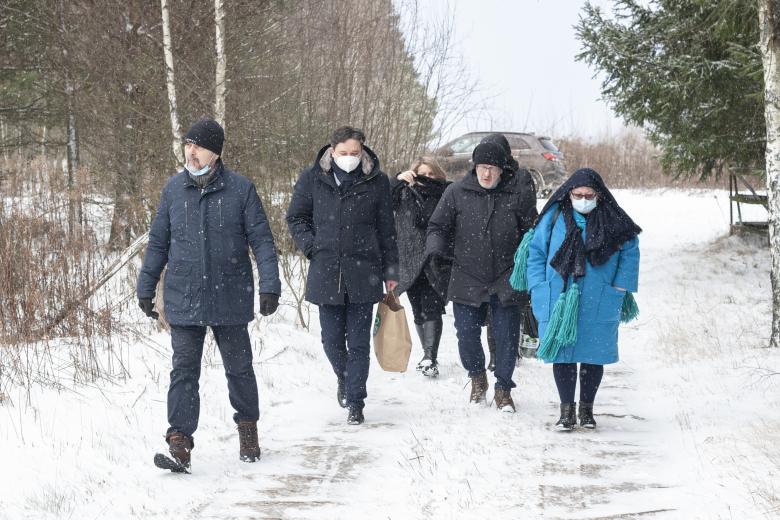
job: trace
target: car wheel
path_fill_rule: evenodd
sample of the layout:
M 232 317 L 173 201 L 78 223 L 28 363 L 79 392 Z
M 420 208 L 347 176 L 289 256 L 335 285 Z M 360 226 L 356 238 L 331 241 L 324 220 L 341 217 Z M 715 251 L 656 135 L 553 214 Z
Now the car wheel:
M 551 191 L 546 185 L 543 177 L 539 171 L 535 169 L 530 169 L 529 171 L 535 185 L 536 189 L 537 198 L 546 198 L 550 195 Z

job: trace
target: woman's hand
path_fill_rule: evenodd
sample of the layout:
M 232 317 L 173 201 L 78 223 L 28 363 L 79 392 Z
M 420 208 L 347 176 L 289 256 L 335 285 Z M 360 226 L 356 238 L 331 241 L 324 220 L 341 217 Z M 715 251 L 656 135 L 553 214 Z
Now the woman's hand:
M 397 179 L 404 181 L 410 186 L 415 184 L 415 179 L 417 175 L 413 170 L 409 170 L 401 173 L 397 175 Z

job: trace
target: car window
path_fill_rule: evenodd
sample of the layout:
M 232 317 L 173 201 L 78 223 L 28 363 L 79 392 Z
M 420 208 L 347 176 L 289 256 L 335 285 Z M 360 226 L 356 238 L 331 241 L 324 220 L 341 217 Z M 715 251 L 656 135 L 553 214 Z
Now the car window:
M 542 145 L 545 149 L 550 151 L 553 152 L 559 152 L 558 148 L 555 145 L 549 138 L 540 138 L 539 140 Z
M 531 145 L 525 140 L 523 136 L 517 135 L 511 135 L 507 137 L 511 149 L 530 149 Z
M 453 142 L 450 147 L 454 153 L 471 153 L 482 138 L 479 136 L 467 136 Z

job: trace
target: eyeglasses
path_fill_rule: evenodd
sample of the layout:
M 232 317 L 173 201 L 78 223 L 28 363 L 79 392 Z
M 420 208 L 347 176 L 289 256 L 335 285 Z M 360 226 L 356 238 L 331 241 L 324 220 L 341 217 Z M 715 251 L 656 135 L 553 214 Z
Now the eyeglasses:
M 496 175 L 501 173 L 502 169 L 497 166 L 478 164 L 476 168 L 477 173 L 488 173 Z
M 571 192 L 570 194 L 572 199 L 579 200 L 583 199 L 588 200 L 593 200 L 597 197 L 597 193 L 587 193 L 587 194 Z

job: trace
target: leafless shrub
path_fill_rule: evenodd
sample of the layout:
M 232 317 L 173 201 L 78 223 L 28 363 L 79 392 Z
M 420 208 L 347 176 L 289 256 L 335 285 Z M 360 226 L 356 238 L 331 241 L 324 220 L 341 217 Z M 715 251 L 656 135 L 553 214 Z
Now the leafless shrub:
M 619 136 L 603 138 L 594 142 L 576 137 L 558 139 L 557 144 L 566 157 L 566 164 L 568 171 L 572 172 L 579 168 L 586 167 L 593 168 L 601 174 L 608 186 L 615 188 L 699 187 L 715 187 L 723 185 L 716 179 L 700 182 L 695 179 L 678 178 L 671 172 L 664 172 L 659 161 L 659 152 L 638 130 L 622 132 Z
M 58 172 L 51 170 L 43 160 L 12 165 L 5 164 L 6 168 L 22 168 L 30 174 L 12 176 L 16 181 L 4 186 L 3 195 L 0 199 L 0 255 L 4 260 L 0 265 L 0 391 L 12 382 L 26 386 L 43 381 L 56 381 L 59 370 L 66 369 L 77 380 L 92 381 L 101 376 L 108 367 L 102 366 L 97 349 L 101 338 L 110 337 L 115 327 L 115 318 L 106 295 L 93 296 L 91 304 L 87 299 L 104 263 L 97 235 L 89 217 L 82 211 L 85 201 L 83 184 L 69 191 Z M 72 208 L 78 208 L 79 220 L 74 226 Z M 88 182 L 88 172 L 82 172 L 81 182 Z M 62 338 L 55 345 L 51 338 Z

